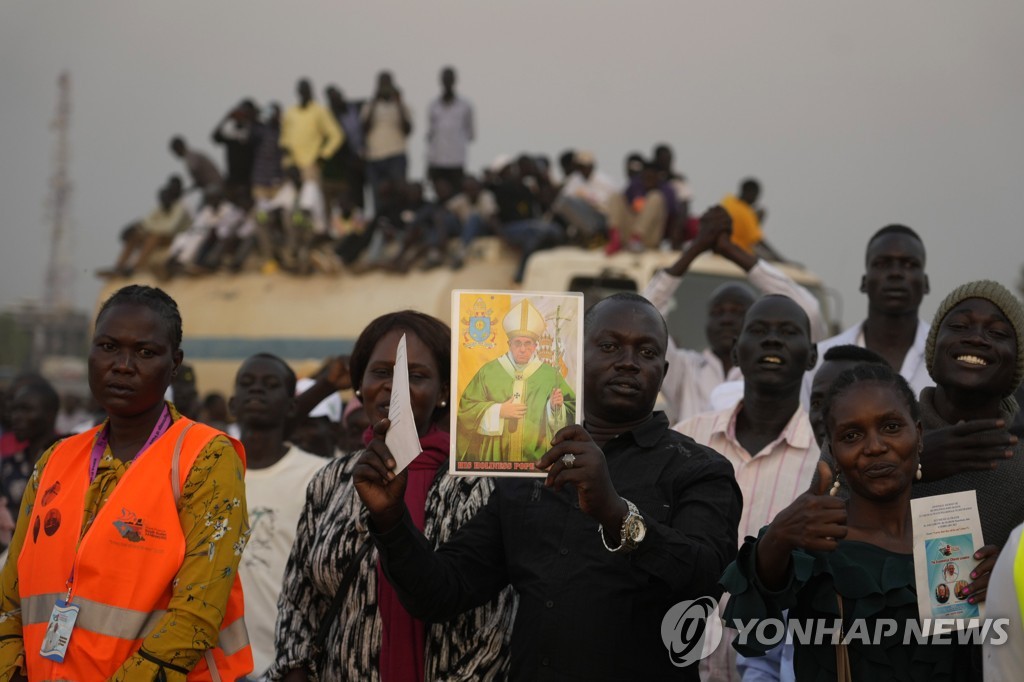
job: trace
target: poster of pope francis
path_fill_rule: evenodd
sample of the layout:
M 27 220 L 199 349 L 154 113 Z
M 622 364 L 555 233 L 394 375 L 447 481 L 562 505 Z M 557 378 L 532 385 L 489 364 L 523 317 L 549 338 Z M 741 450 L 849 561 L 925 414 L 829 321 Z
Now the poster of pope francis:
M 581 393 L 583 300 L 582 294 L 457 290 L 452 293 L 453 346 L 452 355 L 451 473 L 466 475 L 545 475 L 532 465 L 549 449 L 553 435 L 566 425 L 579 423 L 579 397 Z

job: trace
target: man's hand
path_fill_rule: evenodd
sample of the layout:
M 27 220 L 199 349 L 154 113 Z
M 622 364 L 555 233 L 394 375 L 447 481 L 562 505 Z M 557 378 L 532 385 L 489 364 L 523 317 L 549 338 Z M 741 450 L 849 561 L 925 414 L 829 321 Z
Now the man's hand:
M 985 602 L 987 595 L 987 590 L 991 574 L 1002 548 L 995 545 L 986 545 L 975 552 L 974 558 L 982 562 L 969 574 L 973 581 L 962 591 L 968 598 L 968 602 L 974 604 Z
M 502 403 L 499 412 L 499 417 L 506 419 L 520 419 L 524 417 L 527 409 L 525 404 L 514 402 L 510 399 Z
M 387 532 L 396 526 L 405 512 L 404 495 L 408 477 L 406 469 L 397 475 L 393 471 L 396 463 L 385 443 L 384 438 L 390 425 L 389 419 L 382 419 L 373 429 L 374 437 L 370 442 L 353 471 L 353 481 L 357 492 L 370 513 L 370 517 L 379 532 Z
M 326 379 L 339 390 L 346 390 L 352 388 L 352 379 L 349 366 L 349 356 L 339 356 L 331 359 L 328 365 L 327 370 Z
M 559 430 L 552 439 L 552 448 L 534 465 L 538 469 L 548 471 L 545 485 L 559 491 L 567 484 L 572 484 L 576 489 L 581 510 L 599 522 L 605 528 L 605 536 L 611 546 L 617 542 L 623 521 L 629 509 L 616 491 L 610 477 L 604 453 L 582 426 L 570 425 Z M 567 454 L 572 454 L 575 458 L 570 468 L 562 458 Z
M 564 398 L 563 394 L 561 390 L 556 387 L 552 392 L 550 397 L 550 401 L 552 408 L 556 410 L 561 408 L 564 403 Z
M 979 419 L 968 421 L 962 421 L 952 426 L 924 432 L 924 448 L 921 455 L 922 481 L 933 481 L 966 471 L 985 471 L 995 469 L 1001 461 L 1011 458 L 1018 439 L 1007 430 L 1005 419 Z
M 709 208 L 701 217 L 699 221 L 699 229 L 691 248 L 699 248 L 701 252 L 713 249 L 722 235 L 731 235 L 732 229 L 732 219 L 728 212 L 718 204 Z
M 685 275 L 693 261 L 702 253 L 713 249 L 721 235 L 731 235 L 732 227 L 732 218 L 725 209 L 717 205 L 708 209 L 700 218 L 700 225 L 697 235 L 683 251 L 677 261 L 667 268 L 666 272 L 676 278 Z

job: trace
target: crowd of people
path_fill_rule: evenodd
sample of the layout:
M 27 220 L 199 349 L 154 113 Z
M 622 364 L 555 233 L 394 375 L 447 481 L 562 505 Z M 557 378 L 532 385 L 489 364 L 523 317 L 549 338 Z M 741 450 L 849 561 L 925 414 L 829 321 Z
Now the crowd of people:
M 648 159 L 636 152 L 626 156 L 624 183 L 618 183 L 598 169 L 594 154 L 583 149 L 562 151 L 554 168 L 549 156 L 536 154 L 501 155 L 475 175 L 467 169 L 468 151 L 477 134 L 473 105 L 456 90 L 457 72 L 448 66 L 440 74 L 441 92 L 426 110 L 426 174 L 421 180 L 410 179 L 408 149 L 415 118 L 390 72 L 379 73 L 375 93 L 366 100 L 348 100 L 339 87 L 328 85 L 321 105 L 308 78 L 297 82 L 295 104 L 285 109 L 275 101 L 262 106 L 244 98 L 216 124 L 210 139 L 224 150 L 224 165 L 220 166 L 180 135 L 170 141 L 170 152 L 182 162 L 187 180 L 176 174 L 159 187 L 153 211 L 121 230 L 122 249 L 112 266 L 99 272 L 104 277 L 125 277 L 153 268 L 161 278 L 257 268 L 269 274 L 283 269 L 294 274 L 350 272 L 356 274 L 379 268 L 397 272 L 446 266 L 459 270 L 473 253 L 474 239 L 493 235 L 522 255 L 513 280 L 521 281 L 527 259 L 537 250 L 568 244 L 614 252 L 679 247 L 696 233 L 696 220 L 690 216 L 691 193 L 684 175 L 676 170 L 672 147 L 657 143 Z M 750 253 L 777 256 L 763 238 L 759 183 L 750 177 L 721 202 L 733 218 L 735 242 Z
M 99 310 L 88 361 L 94 411 L 65 405 L 41 376 L 21 376 L 1 403 L 0 536 L 10 554 L 0 576 L 0 679 L 503 680 L 1019 680 L 1024 673 L 1023 445 L 1024 305 L 1001 283 L 985 280 L 964 283 L 945 295 L 930 323 L 919 317 L 928 288 L 925 241 L 911 227 L 890 224 L 865 237 L 865 319 L 829 338 L 817 298 L 779 269 L 746 233 L 756 223 L 756 186 L 745 182 L 738 195 L 704 213 L 685 236 L 676 262 L 655 274 L 641 294 L 617 293 L 590 306 L 583 320 L 583 380 L 578 423 L 560 422 L 549 447 L 525 453 L 543 479 L 449 476 L 452 330 L 442 321 L 415 311 L 386 312 L 362 330 L 349 357 L 329 358 L 315 375 L 300 380 L 284 359 L 260 352 L 240 364 L 231 396 L 198 396 L 195 373 L 182 361 L 183 315 L 165 291 L 137 284 L 119 289 Z M 984 540 L 966 577 L 940 592 L 1009 622 L 1004 645 L 905 640 L 903 630 L 848 642 L 790 643 L 727 635 L 725 644 L 681 666 L 680 631 L 666 633 L 665 614 L 686 600 L 719 599 L 725 623 L 783 618 L 869 624 L 885 620 L 910 626 L 931 590 L 916 583 L 910 499 L 975 491 Z M 583 151 L 566 158 L 574 168 L 560 192 L 540 181 L 534 158 L 502 164 L 489 190 L 455 163 L 458 151 L 438 141 L 430 168 L 435 188 L 462 181 L 467 223 L 486 202 L 527 208 L 547 195 L 565 230 L 528 211 L 502 221 L 505 238 L 536 246 L 538 233 L 577 234 L 623 248 L 652 248 L 675 233 L 670 151 L 633 165 L 643 201 L 621 200 Z M 670 336 L 663 316 L 695 258 L 710 251 L 737 264 L 749 281 L 724 283 L 707 300 L 705 349 L 680 348 Z M 351 138 L 343 116 L 313 109 L 309 84 L 300 84 L 300 110 L 280 134 L 298 118 L 323 133 L 318 142 L 294 146 L 294 190 L 354 197 L 352 177 L 330 190 L 323 160 Z M 387 442 L 392 384 L 403 337 L 419 456 L 399 474 Z M 409 134 L 411 118 L 391 77 L 381 77 L 376 100 L 360 108 L 365 145 L 393 126 L 390 144 Z M 407 166 L 403 151 L 378 141 L 364 168 L 382 206 Z M 196 183 L 217 178 L 205 197 L 238 195 L 238 173 L 225 176 L 176 141 Z M 235 158 L 242 114 L 234 111 L 217 129 Z M 518 333 L 505 329 L 510 367 L 526 366 Z M 242 222 L 260 214 L 208 201 L 201 211 L 235 210 Z M 436 213 L 433 234 L 458 235 L 457 230 Z M 497 402 L 465 417 L 471 422 L 501 411 Z M 454 95 L 454 71 L 441 74 L 444 92 Z M 523 394 L 549 399 L 522 376 Z M 469 104 L 457 106 L 460 119 L 472 122 Z M 132 238 L 146 254 L 151 234 Z M 195 254 L 219 253 L 205 240 Z M 420 253 L 410 240 L 402 258 Z

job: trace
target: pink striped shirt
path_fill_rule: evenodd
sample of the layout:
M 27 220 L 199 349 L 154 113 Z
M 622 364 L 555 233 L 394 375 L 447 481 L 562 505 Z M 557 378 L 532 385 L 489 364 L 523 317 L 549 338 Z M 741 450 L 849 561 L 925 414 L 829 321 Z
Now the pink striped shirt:
M 743 495 L 743 508 L 738 534 L 740 545 L 746 536 L 754 536 L 797 497 L 808 489 L 820 455 L 819 449 L 815 441 L 807 413 L 799 406 L 778 437 L 753 456 L 737 441 L 735 433 L 737 416 L 742 408 L 742 401 L 736 406 L 726 410 L 698 415 L 675 425 L 674 429 L 693 438 L 697 443 L 708 446 L 719 452 L 732 463 L 738 484 Z
M 808 489 L 820 455 L 807 413 L 799 406 L 778 437 L 752 457 L 736 439 L 736 419 L 743 405 L 742 401 L 734 407 L 720 411 L 701 414 L 676 424 L 673 428 L 722 454 L 733 465 L 737 482 L 743 495 L 743 507 L 737 535 L 741 546 L 745 537 L 754 536 L 797 497 Z M 727 630 L 725 639 L 712 655 L 701 661 L 701 682 L 736 682 L 740 679 L 736 669 L 736 654 L 728 643 L 731 631 Z M 728 595 L 724 594 L 719 606 L 723 609 Z

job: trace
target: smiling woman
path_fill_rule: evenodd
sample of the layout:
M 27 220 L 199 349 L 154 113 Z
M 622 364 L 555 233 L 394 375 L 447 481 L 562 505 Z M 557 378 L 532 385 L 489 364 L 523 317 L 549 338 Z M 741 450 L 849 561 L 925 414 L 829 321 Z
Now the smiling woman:
M 329 462 L 311 481 L 285 573 L 276 634 L 277 659 L 266 674 L 269 680 L 303 681 L 317 676 L 324 681 L 359 679 L 495 679 L 507 676 L 510 632 L 516 601 L 510 589 L 478 608 L 446 623 L 429 624 L 411 617 L 379 570 L 377 553 L 367 533 L 366 517 L 351 475 L 363 452 Z M 362 331 L 353 349 L 349 365 L 352 381 L 380 443 L 386 430 L 398 345 L 405 335 L 412 411 L 422 451 L 400 476 L 408 476 L 403 508 L 431 542 L 442 542 L 486 503 L 494 488 L 492 479 L 448 476 L 449 434 L 440 427 L 447 423 L 451 333 L 447 325 L 432 316 L 409 310 L 379 316 Z M 368 428 L 362 442 L 369 443 L 374 433 Z
M 852 637 L 846 648 L 849 678 L 840 676 L 838 652 L 830 636 L 813 642 L 797 641 L 794 663 L 796 679 L 909 680 L 970 680 L 966 657 L 959 645 L 936 646 L 903 638 L 909 628 L 917 625 L 917 600 L 931 595 L 917 593 L 911 549 L 910 495 L 918 464 L 922 433 L 917 402 L 905 380 L 887 365 L 864 363 L 837 376 L 824 402 L 824 417 L 832 453 L 851 490 L 848 503 L 825 493 L 834 484 L 826 463 L 819 463 L 821 478 L 762 530 L 757 541 L 748 538 L 735 563 L 728 568 L 721 582 L 732 595 L 725 613 L 726 621 L 780 619 L 788 607 L 790 622 L 804 628 L 810 623 L 842 619 L 847 633 L 857 618 L 875 622 L 885 619 L 898 624 L 895 632 L 880 633 L 876 627 L 870 642 Z M 739 642 L 737 649 L 745 655 L 763 655 L 774 643 L 761 643 L 756 636 Z
M 0 575 L 0 675 L 16 679 L 236 679 L 252 670 L 252 660 L 242 616 L 242 594 L 236 571 L 247 532 L 242 446 L 220 432 L 180 416 L 162 397 L 181 363 L 181 319 L 175 302 L 160 289 L 132 285 L 116 292 L 100 309 L 89 357 L 89 387 L 109 418 L 91 431 L 61 441 L 41 456 L 24 495 L 20 518 L 11 546 L 11 557 Z M 55 624 L 62 639 L 47 636 Z M 82 626 L 70 637 L 77 616 Z

